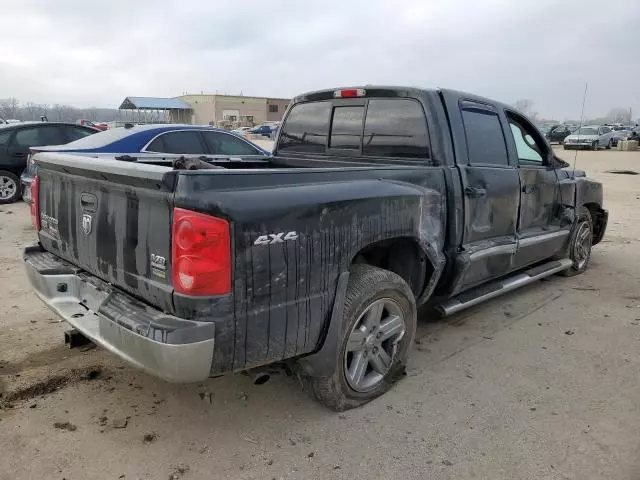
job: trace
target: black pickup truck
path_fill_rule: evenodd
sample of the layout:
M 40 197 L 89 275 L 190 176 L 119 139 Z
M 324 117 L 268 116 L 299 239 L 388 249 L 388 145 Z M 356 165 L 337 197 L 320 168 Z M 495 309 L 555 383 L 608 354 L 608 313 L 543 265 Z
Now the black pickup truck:
M 40 241 L 24 251 L 26 271 L 38 297 L 84 335 L 142 369 L 170 381 L 189 382 L 226 373 L 256 370 L 273 363 L 285 363 L 299 372 L 323 404 L 338 410 L 358 406 L 385 392 L 402 373 L 416 329 L 417 306 L 426 305 L 446 316 L 554 273 L 577 275 L 587 268 L 592 247 L 602 239 L 608 219 L 601 186 L 556 157 L 540 132 L 519 111 L 497 102 L 456 91 L 366 86 L 308 93 L 295 98 L 285 116 L 272 158 L 247 161 L 241 159 L 211 160 L 189 170 L 142 161 L 128 161 L 44 152 L 36 156 L 40 174 L 33 183 L 31 213 Z

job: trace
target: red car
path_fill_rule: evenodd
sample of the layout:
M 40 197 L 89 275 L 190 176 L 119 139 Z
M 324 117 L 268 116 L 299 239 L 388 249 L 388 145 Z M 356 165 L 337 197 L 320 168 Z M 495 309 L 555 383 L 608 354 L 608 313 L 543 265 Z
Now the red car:
M 105 123 L 99 123 L 93 122 L 89 120 L 84 119 L 80 119 L 77 123 L 81 125 L 86 126 L 92 127 L 103 131 L 108 129 L 108 125 Z

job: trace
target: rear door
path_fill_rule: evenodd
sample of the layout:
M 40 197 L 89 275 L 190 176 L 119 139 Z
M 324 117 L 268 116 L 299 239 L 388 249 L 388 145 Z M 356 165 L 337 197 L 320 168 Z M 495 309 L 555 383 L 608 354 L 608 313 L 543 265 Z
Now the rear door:
M 456 280 L 452 294 L 506 274 L 512 270 L 512 262 L 517 249 L 516 234 L 520 184 L 517 167 L 509 157 L 506 141 L 507 126 L 505 116 L 495 106 L 480 99 L 460 99 L 454 92 L 442 92 L 451 120 L 459 172 L 462 181 L 464 213 L 464 231 Z

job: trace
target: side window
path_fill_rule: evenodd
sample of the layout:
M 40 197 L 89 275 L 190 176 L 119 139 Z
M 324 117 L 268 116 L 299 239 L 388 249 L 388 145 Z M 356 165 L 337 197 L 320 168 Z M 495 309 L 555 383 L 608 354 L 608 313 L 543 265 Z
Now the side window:
M 14 140 L 14 144 L 24 147 L 44 146 L 53 145 L 57 145 L 66 143 L 66 138 L 64 138 L 60 130 L 57 126 L 52 125 L 48 126 L 43 126 L 28 128 L 23 128 L 17 131 Z
M 269 111 L 270 113 L 274 113 L 278 112 L 278 105 L 276 104 L 270 104 L 269 107 Z
M 205 152 L 198 131 L 176 131 L 162 134 L 152 142 L 147 151 L 163 153 L 178 154 L 204 154 Z
M 256 149 L 246 142 L 240 139 L 236 138 L 231 134 L 212 132 L 203 132 L 204 137 L 209 148 L 209 153 L 216 155 L 237 155 L 244 156 L 261 154 Z
M 532 162 L 542 165 L 543 159 L 539 152 L 535 148 L 535 143 L 530 135 L 523 131 L 519 125 L 510 122 L 510 126 L 515 142 L 519 160 L 523 161 Z
M 334 108 L 333 115 L 329 146 L 331 148 L 360 150 L 362 133 L 362 125 L 364 114 L 364 106 L 338 106 Z
M 64 129 L 69 142 L 71 142 L 88 136 L 96 132 L 91 130 L 79 127 L 73 126 L 65 126 Z
M 13 130 L 9 130 L 11 131 L 4 132 L 0 132 L 0 146 L 7 146 L 9 143 Z
M 329 130 L 329 125 L 331 109 L 331 102 L 327 101 L 302 103 L 295 106 L 288 115 L 286 120 L 283 125 L 279 138 L 278 150 L 283 153 L 290 152 L 321 153 L 325 153 L 325 146 Z
M 472 109 L 466 108 L 462 110 L 463 120 L 466 136 L 469 159 L 471 165 L 485 165 L 508 166 L 508 155 L 504 136 L 498 115 L 496 113 L 482 109 Z
M 429 139 L 425 115 L 420 103 L 414 100 L 406 99 L 371 99 L 368 105 L 364 129 L 364 134 L 362 142 L 362 153 L 366 156 L 393 157 L 402 157 L 426 159 L 430 157 Z
M 510 128 L 515 143 L 519 161 L 522 164 L 542 166 L 544 163 L 544 159 L 547 151 L 547 147 L 541 143 L 541 141 L 534 132 L 533 127 L 527 123 L 524 119 L 519 118 L 507 112 Z

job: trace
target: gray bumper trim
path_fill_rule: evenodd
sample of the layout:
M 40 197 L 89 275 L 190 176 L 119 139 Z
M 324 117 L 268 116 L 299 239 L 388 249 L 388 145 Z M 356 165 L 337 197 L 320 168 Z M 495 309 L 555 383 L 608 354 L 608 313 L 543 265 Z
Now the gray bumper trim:
M 29 262 L 28 253 L 24 256 L 27 275 L 36 294 L 48 307 L 94 342 L 112 352 L 133 365 L 153 375 L 169 381 L 182 383 L 199 381 L 209 377 L 211 369 L 214 350 L 214 324 L 210 326 L 211 338 L 190 343 L 170 344 L 155 340 L 135 332 L 99 313 L 100 306 L 106 302 L 109 296 L 108 291 L 94 284 L 102 281 L 89 282 L 74 273 L 48 275 L 40 273 L 36 267 Z M 131 309 L 140 308 L 134 300 Z M 58 287 L 62 284 L 67 286 L 63 288 Z

